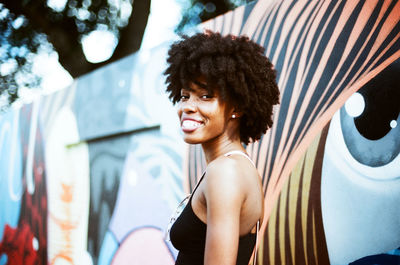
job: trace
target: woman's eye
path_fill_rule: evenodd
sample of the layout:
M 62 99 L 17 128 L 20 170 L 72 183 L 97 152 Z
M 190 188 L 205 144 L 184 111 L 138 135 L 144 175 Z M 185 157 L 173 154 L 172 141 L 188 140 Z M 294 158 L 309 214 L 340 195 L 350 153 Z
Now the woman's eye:
M 201 98 L 204 99 L 210 99 L 214 96 L 210 95 L 206 94 L 208 95 L 202 95 Z
M 183 100 L 187 100 L 189 97 L 186 95 L 181 95 L 180 98 L 181 102 Z

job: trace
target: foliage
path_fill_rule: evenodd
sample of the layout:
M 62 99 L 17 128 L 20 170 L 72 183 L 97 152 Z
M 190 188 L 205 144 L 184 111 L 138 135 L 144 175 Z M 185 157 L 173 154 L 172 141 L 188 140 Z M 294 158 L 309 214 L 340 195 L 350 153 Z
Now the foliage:
M 32 67 L 34 54 L 37 53 L 39 48 L 45 39 L 45 36 L 36 32 L 23 16 L 16 17 L 15 15 L 11 13 L 0 4 L 0 88 L 0 94 L 6 94 L 9 102 L 15 101 L 18 97 L 18 88 L 22 86 L 27 86 L 34 87 L 39 85 L 40 81 L 39 77 L 32 73 Z
M 139 49 L 150 10 L 150 0 L 135 1 L 131 0 L 43 0 L 3 0 L 0 9 L 0 95 L 7 95 L 9 104 L 18 99 L 18 88 L 23 87 L 31 88 L 40 86 L 40 78 L 32 72 L 33 60 L 36 54 L 41 51 L 48 53 L 56 51 L 61 65 L 74 77 L 80 76 L 105 64 L 116 60 Z M 108 31 L 115 35 L 118 43 L 111 58 L 105 62 L 94 64 L 87 61 L 82 49 L 82 38 L 94 30 L 101 30 Z
M 188 0 L 184 1 L 182 0 L 180 1 L 183 6 L 183 11 L 182 18 L 175 31 L 178 33 L 186 32 L 198 24 L 205 21 L 213 18 L 217 16 L 225 13 L 237 7 L 253 1 L 254 0 Z

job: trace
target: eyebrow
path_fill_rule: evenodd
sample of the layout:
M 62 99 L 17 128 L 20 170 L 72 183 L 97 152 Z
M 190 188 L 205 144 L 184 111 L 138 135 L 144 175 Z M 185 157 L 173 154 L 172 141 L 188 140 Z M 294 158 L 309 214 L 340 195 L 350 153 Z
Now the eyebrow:
M 206 83 L 202 83 L 196 80 L 194 80 L 193 83 L 204 89 L 208 90 L 208 87 Z
M 200 87 L 200 89 L 201 89 L 205 90 L 209 92 L 212 90 L 208 87 L 207 83 L 203 83 L 196 80 L 192 81 L 190 81 Z M 183 90 L 191 92 L 192 92 L 196 89 L 194 89 L 189 86 L 188 87 L 182 88 L 181 91 Z

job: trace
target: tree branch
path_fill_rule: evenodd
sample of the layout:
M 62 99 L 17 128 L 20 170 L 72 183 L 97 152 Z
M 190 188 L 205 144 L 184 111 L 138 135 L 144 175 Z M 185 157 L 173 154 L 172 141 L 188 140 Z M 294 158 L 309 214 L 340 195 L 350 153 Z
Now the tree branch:
M 54 13 L 43 0 L 28 1 L 24 6 L 21 1 L 17 0 L 3 0 L 4 6 L 17 16 L 24 15 L 32 26 L 39 32 L 43 32 L 48 36 L 48 40 L 57 52 L 59 56 L 59 63 L 75 78 L 94 70 L 104 65 L 119 59 L 138 50 L 140 47 L 150 11 L 150 4 L 151 0 L 137 0 L 133 2 L 132 13 L 127 26 L 120 31 L 120 37 L 119 42 L 111 58 L 105 62 L 94 64 L 87 61 L 84 55 L 80 41 L 80 34 L 77 29 L 75 19 L 64 15 L 62 19 L 57 21 L 50 18 Z

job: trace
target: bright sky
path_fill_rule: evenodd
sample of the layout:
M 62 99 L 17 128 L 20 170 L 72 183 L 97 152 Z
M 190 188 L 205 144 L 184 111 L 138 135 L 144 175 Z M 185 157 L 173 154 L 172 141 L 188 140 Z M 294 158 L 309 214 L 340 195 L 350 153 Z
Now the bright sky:
M 176 38 L 173 30 L 180 20 L 181 8 L 176 0 L 151 0 L 151 11 L 142 42 L 141 49 L 150 49 L 168 40 Z M 41 94 L 48 94 L 71 85 L 73 81 L 72 77 L 62 67 L 58 62 L 58 57 L 56 53 L 51 54 L 43 53 L 37 56 L 34 63 L 33 71 L 42 77 L 42 91 L 27 89 L 20 89 L 20 94 L 21 100 L 16 104 L 17 106 L 35 100 Z M 111 56 L 116 44 L 113 35 L 103 31 L 97 31 L 83 41 L 84 51 L 90 61 L 95 62 L 103 61 L 107 59 Z M 65 7 L 66 0 L 48 0 L 48 4 L 55 9 Z

